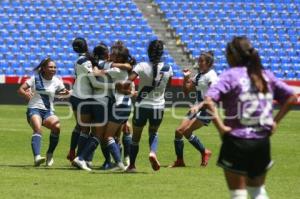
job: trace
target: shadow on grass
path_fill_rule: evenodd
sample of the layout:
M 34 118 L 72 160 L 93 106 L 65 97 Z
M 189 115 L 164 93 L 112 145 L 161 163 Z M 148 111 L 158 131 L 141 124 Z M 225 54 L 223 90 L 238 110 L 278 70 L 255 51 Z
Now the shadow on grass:
M 4 167 L 15 168 L 29 169 L 46 170 L 78 170 L 77 168 L 69 166 L 53 167 L 47 167 L 44 165 L 40 165 L 42 166 L 37 167 L 31 164 L 8 164 L 4 165 L 0 165 L 0 168 L 6 168 Z
M 118 171 L 111 171 L 97 170 L 95 169 L 91 172 L 89 173 L 94 174 L 110 174 L 108 175 L 113 174 L 122 175 L 126 174 L 124 175 L 138 175 L 143 174 L 143 175 L 147 174 L 151 174 L 152 173 L 142 171 L 138 171 L 133 173 Z

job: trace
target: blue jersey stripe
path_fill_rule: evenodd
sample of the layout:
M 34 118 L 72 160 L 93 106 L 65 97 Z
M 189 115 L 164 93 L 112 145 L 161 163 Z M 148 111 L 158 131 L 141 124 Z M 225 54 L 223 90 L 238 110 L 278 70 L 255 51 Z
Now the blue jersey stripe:
M 40 73 L 39 73 L 35 75 L 35 86 L 37 91 L 45 91 L 45 89 L 42 78 Z M 49 96 L 45 94 L 41 94 L 39 93 L 44 104 L 44 106 L 48 109 L 50 109 L 50 101 Z

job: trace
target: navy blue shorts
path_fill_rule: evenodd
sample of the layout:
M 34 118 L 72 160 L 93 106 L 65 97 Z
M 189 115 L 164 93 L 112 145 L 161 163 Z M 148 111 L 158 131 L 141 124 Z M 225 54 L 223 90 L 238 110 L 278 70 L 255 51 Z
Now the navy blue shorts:
M 253 178 L 260 176 L 266 173 L 267 170 L 273 165 L 273 161 L 271 159 L 270 141 L 269 137 L 264 138 L 260 139 L 244 139 L 236 137 L 229 135 L 225 135 L 223 138 L 223 142 L 221 148 L 217 164 L 221 167 L 226 170 Z
M 92 106 L 91 107 L 93 123 L 96 125 L 100 125 L 101 126 L 107 124 L 107 122 L 108 122 L 111 110 L 111 106 L 110 103 L 102 102 L 104 103 L 95 100 L 93 101 L 92 102 L 90 106 Z
M 126 123 L 130 115 L 131 111 L 131 106 L 129 106 L 125 104 L 121 104 L 119 105 L 113 104 L 110 113 L 109 121 L 116 123 L 122 124 Z
M 187 113 L 187 117 L 190 121 L 191 120 L 194 118 L 195 118 L 200 121 L 206 126 L 211 122 L 211 115 L 207 113 L 208 112 L 204 109 L 200 109 L 200 111 L 195 114 L 191 114 L 190 112 Z
M 34 108 L 28 108 L 26 114 L 28 123 L 30 123 L 30 120 L 33 115 L 38 115 L 42 118 L 42 122 L 49 117 L 53 115 L 54 115 L 53 111 L 50 110 L 46 110 Z
M 156 109 L 139 107 L 135 107 L 134 112 L 133 121 L 133 125 L 140 127 L 144 127 L 149 119 L 149 122 L 150 126 L 160 126 L 161 123 L 163 118 L 164 113 L 164 109 Z
M 70 102 L 72 106 L 73 111 L 80 112 L 82 114 L 92 114 L 92 108 L 89 102 L 93 101 L 93 99 L 81 99 L 74 96 L 71 96 L 70 98 Z

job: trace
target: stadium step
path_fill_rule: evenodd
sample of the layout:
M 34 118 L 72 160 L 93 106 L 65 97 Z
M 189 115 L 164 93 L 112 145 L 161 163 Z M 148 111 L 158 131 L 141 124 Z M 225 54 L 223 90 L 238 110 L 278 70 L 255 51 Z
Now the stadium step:
M 193 65 L 192 62 L 191 55 L 187 52 L 178 38 L 178 37 L 170 27 L 172 27 L 170 25 L 163 15 L 162 11 L 159 8 L 152 0 L 133 0 L 137 6 L 139 10 L 143 13 L 143 15 L 146 19 L 149 25 L 153 30 L 155 34 L 159 39 L 164 41 L 166 48 L 171 56 L 173 57 L 177 65 L 181 66 L 183 68 L 190 67 Z

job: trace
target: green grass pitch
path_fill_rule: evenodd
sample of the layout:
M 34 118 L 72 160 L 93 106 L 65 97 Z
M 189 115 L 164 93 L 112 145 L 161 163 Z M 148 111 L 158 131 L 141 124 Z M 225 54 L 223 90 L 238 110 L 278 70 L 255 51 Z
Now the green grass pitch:
M 33 167 L 33 161 L 30 142 L 32 132 L 26 121 L 25 114 L 26 106 L 0 105 L 0 198 L 6 199 L 13 198 L 47 198 L 66 199 L 83 198 L 87 199 L 98 198 L 160 198 L 184 198 L 221 199 L 229 197 L 222 170 L 216 166 L 216 160 L 219 152 L 220 140 L 215 128 L 211 126 L 200 129 L 196 133 L 209 149 L 213 150 L 213 156 L 207 168 L 200 168 L 200 156 L 189 143 L 185 141 L 185 153 L 186 168 L 171 169 L 166 167 L 175 160 L 173 141 L 174 137 L 174 130 L 178 125 L 180 121 L 171 117 L 171 111 L 166 111 L 164 120 L 159 131 L 159 146 L 158 157 L 162 166 L 161 170 L 157 172 L 152 171 L 148 159 L 147 133 L 145 128 L 137 161 L 138 174 L 131 174 L 104 172 L 97 169 L 103 160 L 98 147 L 94 160 L 95 172 L 89 173 L 72 168 L 66 158 L 69 146 L 70 133 L 74 125 L 74 119 L 61 119 L 61 138 L 54 157 L 56 162 L 52 168 L 41 167 L 37 168 Z M 272 138 L 272 154 L 275 164 L 268 176 L 266 186 L 271 199 L 294 199 L 299 198 L 300 194 L 299 186 L 300 182 L 300 111 L 292 111 L 281 123 L 277 132 Z M 49 131 L 44 128 L 42 147 L 42 153 L 44 154 L 48 146 Z M 57 116 L 63 117 L 68 114 L 68 107 L 56 107 Z M 182 115 L 186 114 L 186 109 L 178 108 L 175 114 Z

